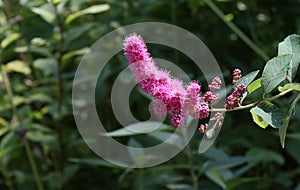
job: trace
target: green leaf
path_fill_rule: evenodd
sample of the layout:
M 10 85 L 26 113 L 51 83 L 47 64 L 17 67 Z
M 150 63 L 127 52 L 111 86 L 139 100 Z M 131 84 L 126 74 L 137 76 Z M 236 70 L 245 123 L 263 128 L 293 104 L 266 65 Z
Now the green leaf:
M 73 21 L 79 17 L 83 15 L 90 14 L 95 14 L 103 12 L 109 10 L 110 6 L 107 4 L 103 4 L 99 5 L 95 5 L 91 6 L 88 8 L 74 13 L 68 16 L 65 21 L 66 24 L 69 24 Z
M 45 73 L 45 75 L 49 75 L 51 74 L 56 75 L 57 73 L 57 67 L 56 60 L 53 58 L 39 58 L 41 59 L 37 59 L 33 62 L 33 66 L 38 69 L 39 69 Z
M 264 68 L 262 75 L 262 87 L 264 91 L 264 93 L 268 93 L 272 91 L 275 88 L 283 81 L 286 79 L 287 72 L 289 64 L 292 58 L 292 55 L 290 54 L 284 54 L 286 55 L 281 55 L 272 59 L 271 60 L 267 62 L 266 66 Z
M 300 83 L 289 83 L 283 86 L 284 87 L 280 86 L 278 88 L 278 90 L 281 92 L 286 91 L 284 90 L 292 89 L 296 91 L 300 91 Z
M 62 2 L 62 0 L 48 0 L 48 2 L 54 4 L 52 5 L 56 5 Z
M 177 147 L 180 148 L 184 147 L 184 143 L 182 137 L 178 134 L 165 131 L 156 131 L 146 134 L 151 137 L 160 141 L 161 142 L 167 143 L 169 144 Z
M 250 111 L 252 115 L 254 122 L 258 124 L 260 127 L 265 128 L 267 127 L 267 123 L 268 124 L 275 128 L 280 128 L 283 124 L 286 117 L 286 115 L 282 110 L 278 109 L 278 107 L 273 104 L 269 102 L 262 102 L 261 104 L 251 109 Z
M 69 161 L 74 163 L 90 165 L 91 166 L 98 166 L 112 168 L 117 168 L 122 169 L 125 168 L 119 165 L 112 164 L 112 163 L 102 159 L 96 158 L 70 158 Z
M 300 98 L 300 93 L 298 93 L 298 95 L 290 102 L 289 107 L 287 113 L 287 118 L 285 118 L 285 120 L 283 124 L 279 129 L 279 135 L 282 148 L 286 147 L 285 146 L 285 142 L 286 134 L 290 119 L 295 110 L 295 107 L 297 103 Z
M 233 88 L 237 87 L 239 84 L 243 84 L 247 87 L 255 78 L 258 74 L 259 72 L 259 70 L 255 71 L 254 71 L 244 76 L 237 82 L 233 85 Z
M 50 24 L 54 22 L 55 18 L 55 11 L 53 5 L 49 4 L 44 4 L 43 6 L 39 7 L 35 7 L 31 8 L 31 11 L 36 14 L 43 18 L 46 22 L 50 23 Z
M 260 78 L 256 80 L 249 84 L 247 88 L 248 95 L 259 89 L 261 86 L 261 84 L 262 78 Z
M 269 125 L 268 124 L 266 121 L 265 122 L 261 116 L 257 115 L 253 109 L 253 107 L 250 111 L 250 112 L 252 115 L 253 121 L 262 128 L 266 129 L 265 128 Z
M 48 134 L 38 131 L 34 130 L 36 131 L 29 131 L 26 133 L 26 137 L 32 141 L 46 144 L 55 143 L 53 142 L 57 141 L 57 138 L 53 135 L 55 134 Z
M 4 49 L 9 46 L 9 45 L 15 41 L 20 38 L 21 34 L 20 36 L 20 33 L 13 33 L 9 35 L 1 41 L 1 45 L 0 45 L 2 49 Z
M 232 189 L 236 188 L 236 187 L 246 183 L 257 181 L 259 181 L 262 179 L 259 177 L 252 177 L 248 178 L 235 178 L 231 180 L 227 181 L 226 182 L 228 189 Z
M 83 48 L 81 49 L 80 49 L 73 51 L 67 53 L 63 55 L 62 60 L 63 66 L 65 66 L 65 63 L 71 59 L 72 57 L 80 55 L 84 55 L 89 49 L 90 48 Z
M 213 170 L 206 171 L 205 174 L 208 178 L 214 182 L 222 188 L 225 189 L 227 189 L 227 184 L 226 186 L 225 180 L 222 176 L 218 170 L 212 169 Z
M 63 182 L 67 182 L 68 180 L 72 178 L 72 176 L 74 176 L 79 169 L 79 166 L 77 165 L 67 165 L 64 170 L 63 177 Z
M 223 160 L 210 160 L 204 163 L 202 170 L 204 171 L 206 170 L 217 169 L 219 170 L 232 168 L 245 163 L 249 160 L 247 157 L 240 157 L 236 156 L 238 157 L 228 157 L 227 159 Z
M 20 60 L 15 60 L 13 61 L 12 61 L 6 64 L 5 67 L 8 72 L 16 72 L 21 73 L 27 75 L 31 73 L 31 71 L 28 65 L 24 62 Z
M 246 155 L 251 158 L 255 162 L 276 162 L 281 165 L 284 164 L 284 159 L 281 155 L 274 151 L 265 149 L 257 148 L 253 148 L 249 150 Z
M 143 147 L 140 143 L 133 138 L 130 138 L 128 144 L 128 149 L 130 157 L 133 159 L 138 166 L 142 166 L 146 163 L 147 163 L 150 158 L 150 156 L 145 154 Z
M 15 145 L 10 145 L 8 148 L 0 149 L 0 158 L 1 160 L 3 156 L 7 155 L 11 152 L 21 147 L 21 145 L 19 144 L 13 144 Z
M 99 135 L 105 135 L 113 137 L 129 136 L 142 134 L 143 133 L 149 133 L 156 130 L 161 130 L 170 128 L 169 127 L 168 125 L 162 124 L 158 122 L 147 122 L 143 123 L 138 123 L 132 124 L 120 129 L 106 133 L 102 133 Z M 159 125 L 159 129 L 158 128 Z
M 289 54 L 293 54 L 292 59 L 289 64 L 287 75 L 287 78 L 291 83 L 292 81 L 296 75 L 300 61 L 300 36 L 295 34 L 293 34 L 284 39 L 284 41 L 278 44 L 278 55 Z
M 0 120 L 0 137 L 7 133 L 10 129 L 11 128 L 7 125 L 3 127 L 1 123 L 1 121 L 3 121 L 1 117 Z
M 97 26 L 97 23 L 91 22 L 87 23 L 85 23 L 78 26 L 70 29 L 66 31 L 66 35 L 65 39 L 67 47 L 65 48 L 68 48 L 68 46 L 72 46 L 72 42 L 73 42 L 78 39 L 82 36 L 87 34 L 87 32 L 91 31 L 91 29 L 95 26 Z
M 191 190 L 194 188 L 189 184 L 166 184 L 166 187 L 170 190 Z M 168 183 L 170 183 L 169 181 Z
M 26 98 L 26 103 L 38 102 L 45 103 L 52 103 L 53 101 L 53 99 L 48 95 L 44 93 L 35 92 L 35 93 L 27 95 L 29 96 L 27 97 Z

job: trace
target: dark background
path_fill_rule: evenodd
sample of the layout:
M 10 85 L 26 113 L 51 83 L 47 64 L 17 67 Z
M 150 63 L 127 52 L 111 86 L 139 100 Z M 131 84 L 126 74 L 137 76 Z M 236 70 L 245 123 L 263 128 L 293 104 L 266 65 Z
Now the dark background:
M 300 189 L 299 113 L 292 117 L 288 132 L 286 148 L 281 148 L 277 130 L 270 127 L 263 129 L 255 125 L 248 110 L 229 113 L 214 146 L 204 154 L 198 154 L 198 147 L 202 136 L 197 131 L 188 148 L 175 157 L 162 165 L 143 169 L 127 169 L 105 162 L 88 148 L 77 131 L 72 111 L 71 100 L 72 81 L 77 67 L 86 49 L 104 35 L 120 26 L 147 21 L 168 23 L 184 28 L 197 36 L 208 46 L 220 65 L 227 83 L 230 84 L 232 70 L 239 67 L 244 74 L 258 69 L 262 69 L 268 59 L 277 55 L 277 46 L 287 35 L 300 33 L 300 0 L 263 0 L 239 1 L 231 0 L 213 1 L 225 15 L 228 23 L 233 23 L 259 48 L 255 51 L 239 37 L 240 32 L 227 26 L 203 0 L 109 0 L 105 1 L 93 0 L 55 0 L 54 4 L 41 0 L 2 0 L 0 4 L 0 39 L 1 43 L 0 56 L 1 69 L 0 86 L 0 190 L 22 190 L 37 189 L 37 185 L 40 180 L 44 189 L 87 189 L 91 190 L 126 189 L 210 189 Z M 99 116 L 109 132 L 122 127 L 113 115 L 110 100 L 110 92 L 113 80 L 128 65 L 121 51 L 106 66 L 98 81 L 96 94 Z M 204 82 L 202 74 L 187 57 L 171 48 L 148 44 L 153 57 L 162 58 L 177 64 L 193 79 Z M 130 97 L 130 106 L 135 117 L 144 121 L 150 117 L 148 105 L 150 101 L 135 88 Z M 139 135 L 115 138 L 122 143 L 135 142 L 145 147 L 152 141 L 146 136 Z M 108 4 L 110 9 L 103 11 L 97 7 L 96 12 L 82 11 L 99 4 Z M 67 19 L 79 13 L 83 14 L 71 22 Z M 37 177 L 32 167 L 34 162 L 37 168 Z M 282 98 L 279 103 L 285 105 L 286 99 Z M 10 88 L 13 93 L 6 93 Z

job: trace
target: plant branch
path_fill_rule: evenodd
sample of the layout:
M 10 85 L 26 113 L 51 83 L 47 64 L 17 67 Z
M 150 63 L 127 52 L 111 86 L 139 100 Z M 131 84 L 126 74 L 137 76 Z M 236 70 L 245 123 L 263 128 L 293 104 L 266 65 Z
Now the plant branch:
M 240 110 L 249 109 L 256 106 L 257 104 L 258 106 L 261 102 L 266 101 L 270 101 L 270 102 L 275 100 L 283 96 L 288 93 L 293 91 L 293 89 L 288 89 L 274 96 L 267 98 L 264 99 L 256 102 L 245 105 L 242 105 L 231 110 L 227 110 L 224 108 L 214 108 L 210 109 L 210 112 L 225 112 L 236 111 Z
M 241 40 L 245 43 L 255 52 L 265 61 L 267 61 L 269 60 L 269 56 L 258 46 L 241 31 L 234 23 L 226 19 L 226 17 L 224 13 L 216 6 L 212 0 L 205 0 L 206 3 L 210 8 L 225 24 L 234 32 L 239 36 Z

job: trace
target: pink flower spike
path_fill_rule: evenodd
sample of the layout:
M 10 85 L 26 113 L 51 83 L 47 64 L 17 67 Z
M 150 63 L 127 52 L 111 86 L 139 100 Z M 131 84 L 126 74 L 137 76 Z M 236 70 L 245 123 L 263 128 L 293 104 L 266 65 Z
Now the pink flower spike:
M 234 84 L 240 80 L 242 76 L 241 71 L 240 69 L 235 69 L 233 72 L 233 79 L 232 83 Z
M 149 54 L 145 43 L 141 36 L 136 34 L 137 33 L 132 33 L 134 34 L 129 34 L 129 35 L 125 37 L 124 44 L 124 48 L 125 54 L 128 60 L 129 64 L 136 63 L 134 62 L 141 61 L 150 61 L 151 59 L 150 54 Z
M 209 90 L 213 91 L 220 90 L 221 86 L 222 83 L 220 78 L 219 77 L 215 77 L 212 81 L 210 85 L 208 86 Z

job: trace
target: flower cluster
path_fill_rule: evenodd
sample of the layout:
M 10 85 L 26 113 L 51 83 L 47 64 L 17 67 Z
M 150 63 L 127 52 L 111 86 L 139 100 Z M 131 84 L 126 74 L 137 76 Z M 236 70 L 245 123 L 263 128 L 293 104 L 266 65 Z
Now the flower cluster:
M 208 87 L 209 90 L 212 91 L 220 90 L 221 86 L 222 83 L 220 78 L 219 77 L 215 77 L 212 81 L 210 85 Z
M 215 93 L 215 91 L 220 90 L 221 86 L 222 82 L 221 84 L 221 79 L 219 77 L 215 77 L 212 81 L 210 85 L 208 85 L 209 92 L 208 90 L 203 97 L 204 101 L 209 102 L 210 104 L 217 101 L 219 99 L 219 95 Z
M 124 50 L 131 69 L 134 72 L 136 81 L 138 82 L 142 90 L 150 95 L 155 99 L 155 103 L 152 105 L 154 113 L 159 116 L 163 116 L 167 113 L 171 113 L 171 123 L 175 126 L 184 126 L 187 115 L 190 115 L 198 119 L 203 119 L 209 117 L 209 107 L 207 103 L 199 101 L 201 100 L 200 94 L 201 86 L 198 82 L 193 81 L 186 85 L 182 81 L 171 76 L 170 73 L 157 67 L 157 66 L 153 59 L 151 58 L 144 41 L 138 34 L 131 34 L 126 37 L 124 41 Z
M 232 83 L 234 84 L 239 81 L 242 76 L 241 71 L 240 69 L 235 69 L 233 72 L 233 79 Z
M 225 106 L 226 110 L 231 110 L 238 106 L 240 102 L 242 97 L 246 90 L 246 88 L 244 84 L 241 84 L 239 85 L 235 88 L 234 89 L 233 93 L 227 97 L 227 100 Z
M 124 49 L 130 68 L 134 73 L 136 82 L 139 84 L 142 90 L 153 97 L 154 101 L 152 105 L 152 109 L 157 116 L 164 116 L 169 113 L 171 117 L 171 124 L 177 127 L 185 125 L 186 118 L 189 115 L 197 119 L 204 119 L 209 117 L 210 109 L 212 108 L 212 104 L 218 100 L 220 96 L 216 93 L 221 87 L 221 80 L 218 76 L 213 79 L 208 87 L 209 90 L 201 97 L 201 84 L 195 81 L 193 81 L 188 84 L 184 84 L 182 81 L 171 76 L 169 72 L 158 67 L 148 51 L 145 43 L 140 35 L 134 33 L 127 36 L 124 41 Z M 227 102 L 225 106 L 226 110 L 231 110 L 238 105 L 245 91 L 245 86 L 242 83 L 235 88 L 233 93 L 227 98 Z M 216 126 L 220 127 L 223 120 L 223 113 L 216 113 L 210 120 L 216 120 Z M 235 69 L 233 75 L 233 82 L 236 83 L 241 77 L 241 70 Z M 208 127 L 208 124 L 204 124 L 199 127 L 200 132 L 205 132 Z

